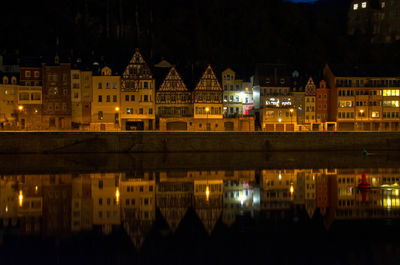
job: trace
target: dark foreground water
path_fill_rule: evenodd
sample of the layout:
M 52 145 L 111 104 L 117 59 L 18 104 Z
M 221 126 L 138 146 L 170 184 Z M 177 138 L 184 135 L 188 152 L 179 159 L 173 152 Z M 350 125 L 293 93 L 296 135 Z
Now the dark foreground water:
M 365 156 L 359 153 L 233 153 L 114 155 L 41 155 L 0 156 L 0 264 L 400 264 L 400 205 L 399 198 L 400 166 L 399 153 L 378 153 Z M 358 187 L 364 172 L 371 188 L 361 191 Z

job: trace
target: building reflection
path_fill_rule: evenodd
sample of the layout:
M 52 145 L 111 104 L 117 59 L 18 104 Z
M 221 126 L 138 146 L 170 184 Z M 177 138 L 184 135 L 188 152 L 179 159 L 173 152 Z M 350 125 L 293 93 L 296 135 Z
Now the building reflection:
M 2 235 L 10 229 L 17 230 L 20 235 L 39 235 L 43 237 L 68 236 L 78 232 L 95 230 L 107 235 L 112 234 L 115 229 L 123 229 L 137 249 L 141 248 L 154 228 L 157 219 L 164 220 L 171 232 L 175 233 L 183 223 L 195 217 L 202 225 L 201 229 L 208 235 L 212 235 L 217 224 L 229 227 L 236 223 L 239 215 L 267 220 L 288 221 L 294 217 L 308 220 L 317 217 L 322 219 L 327 230 L 336 221 L 346 220 L 400 218 L 399 184 L 400 168 L 377 168 L 375 169 L 294 169 L 242 170 L 189 170 L 118 172 L 106 172 L 75 174 L 9 175 L 0 176 L 0 231 Z M 358 189 L 364 171 L 371 188 L 365 190 Z

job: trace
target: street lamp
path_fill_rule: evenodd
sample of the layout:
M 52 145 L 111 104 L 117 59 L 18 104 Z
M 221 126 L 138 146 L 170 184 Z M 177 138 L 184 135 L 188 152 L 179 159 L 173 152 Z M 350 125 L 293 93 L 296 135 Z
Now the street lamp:
M 21 105 L 17 107 L 19 108 L 18 109 L 21 111 L 25 108 Z
M 120 111 L 120 107 L 116 106 L 118 107 L 115 107 L 115 111 L 117 112 L 116 115 L 117 115 L 117 119 L 116 119 L 118 123 L 118 128 L 120 129 L 121 128 L 120 121 L 120 116 L 118 112 Z
M 292 107 L 290 110 L 291 123 L 292 125 L 292 119 L 294 110 Z
M 364 110 L 362 109 L 360 110 L 361 122 L 361 130 L 363 130 L 363 128 L 362 125 L 363 127 L 362 121 Z
M 206 120 L 207 118 L 206 123 L 206 130 L 208 130 L 208 114 L 210 109 L 208 108 L 210 107 L 206 107 L 205 109 L 206 113 Z

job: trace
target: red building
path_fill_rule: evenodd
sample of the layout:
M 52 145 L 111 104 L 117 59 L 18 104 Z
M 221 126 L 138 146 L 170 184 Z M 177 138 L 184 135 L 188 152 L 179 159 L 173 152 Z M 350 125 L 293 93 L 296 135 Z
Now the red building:
M 319 85 L 319 86 L 316 90 L 316 113 L 317 121 L 321 123 L 324 123 L 329 121 L 328 117 L 329 103 L 329 90 L 325 81 L 323 80 L 322 80 Z
M 20 129 L 41 129 L 42 96 L 42 67 L 20 67 L 20 85 L 18 89 L 18 109 L 17 109 L 19 124 Z
M 43 93 L 42 116 L 42 127 L 45 129 L 71 129 L 72 119 L 71 92 L 71 83 L 70 64 L 60 63 L 62 64 L 50 65 L 43 65 Z

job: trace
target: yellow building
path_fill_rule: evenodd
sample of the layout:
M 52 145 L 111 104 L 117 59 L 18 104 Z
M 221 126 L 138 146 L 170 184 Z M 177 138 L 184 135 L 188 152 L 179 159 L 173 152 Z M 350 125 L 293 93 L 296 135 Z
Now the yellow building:
M 93 101 L 91 107 L 91 126 L 90 126 L 92 130 L 105 130 L 109 131 L 114 130 L 119 130 L 120 128 L 120 76 L 113 76 L 110 67 L 104 67 L 101 71 L 101 76 L 92 76 L 92 87 Z
M 236 73 L 232 69 L 228 68 L 222 72 L 222 76 L 223 98 L 223 113 L 225 117 L 237 115 L 243 115 L 243 106 L 242 102 L 244 101 L 244 94 L 242 90 L 243 80 L 236 80 Z
M 121 114 L 122 128 L 128 130 L 153 130 L 155 123 L 155 116 L 156 112 L 155 105 L 155 80 L 149 66 L 144 60 L 138 49 L 137 49 L 125 70 L 121 80 Z
M 330 66 L 326 65 L 324 69 L 324 77 L 332 91 L 330 103 L 332 108 L 329 114 L 330 118 L 337 122 L 338 130 L 347 131 L 359 130 L 368 131 L 400 131 L 400 78 L 395 76 L 391 72 L 384 76 L 379 66 L 369 68 L 359 67 L 351 69 L 351 72 L 344 71 L 338 66 L 332 65 Z
M 19 115 L 17 107 L 17 99 L 18 87 L 17 74 L 13 75 L 5 74 L 0 76 L 0 118 L 0 128 L 7 129 L 11 129 L 16 128 L 18 119 L 19 119 L 18 115 Z

